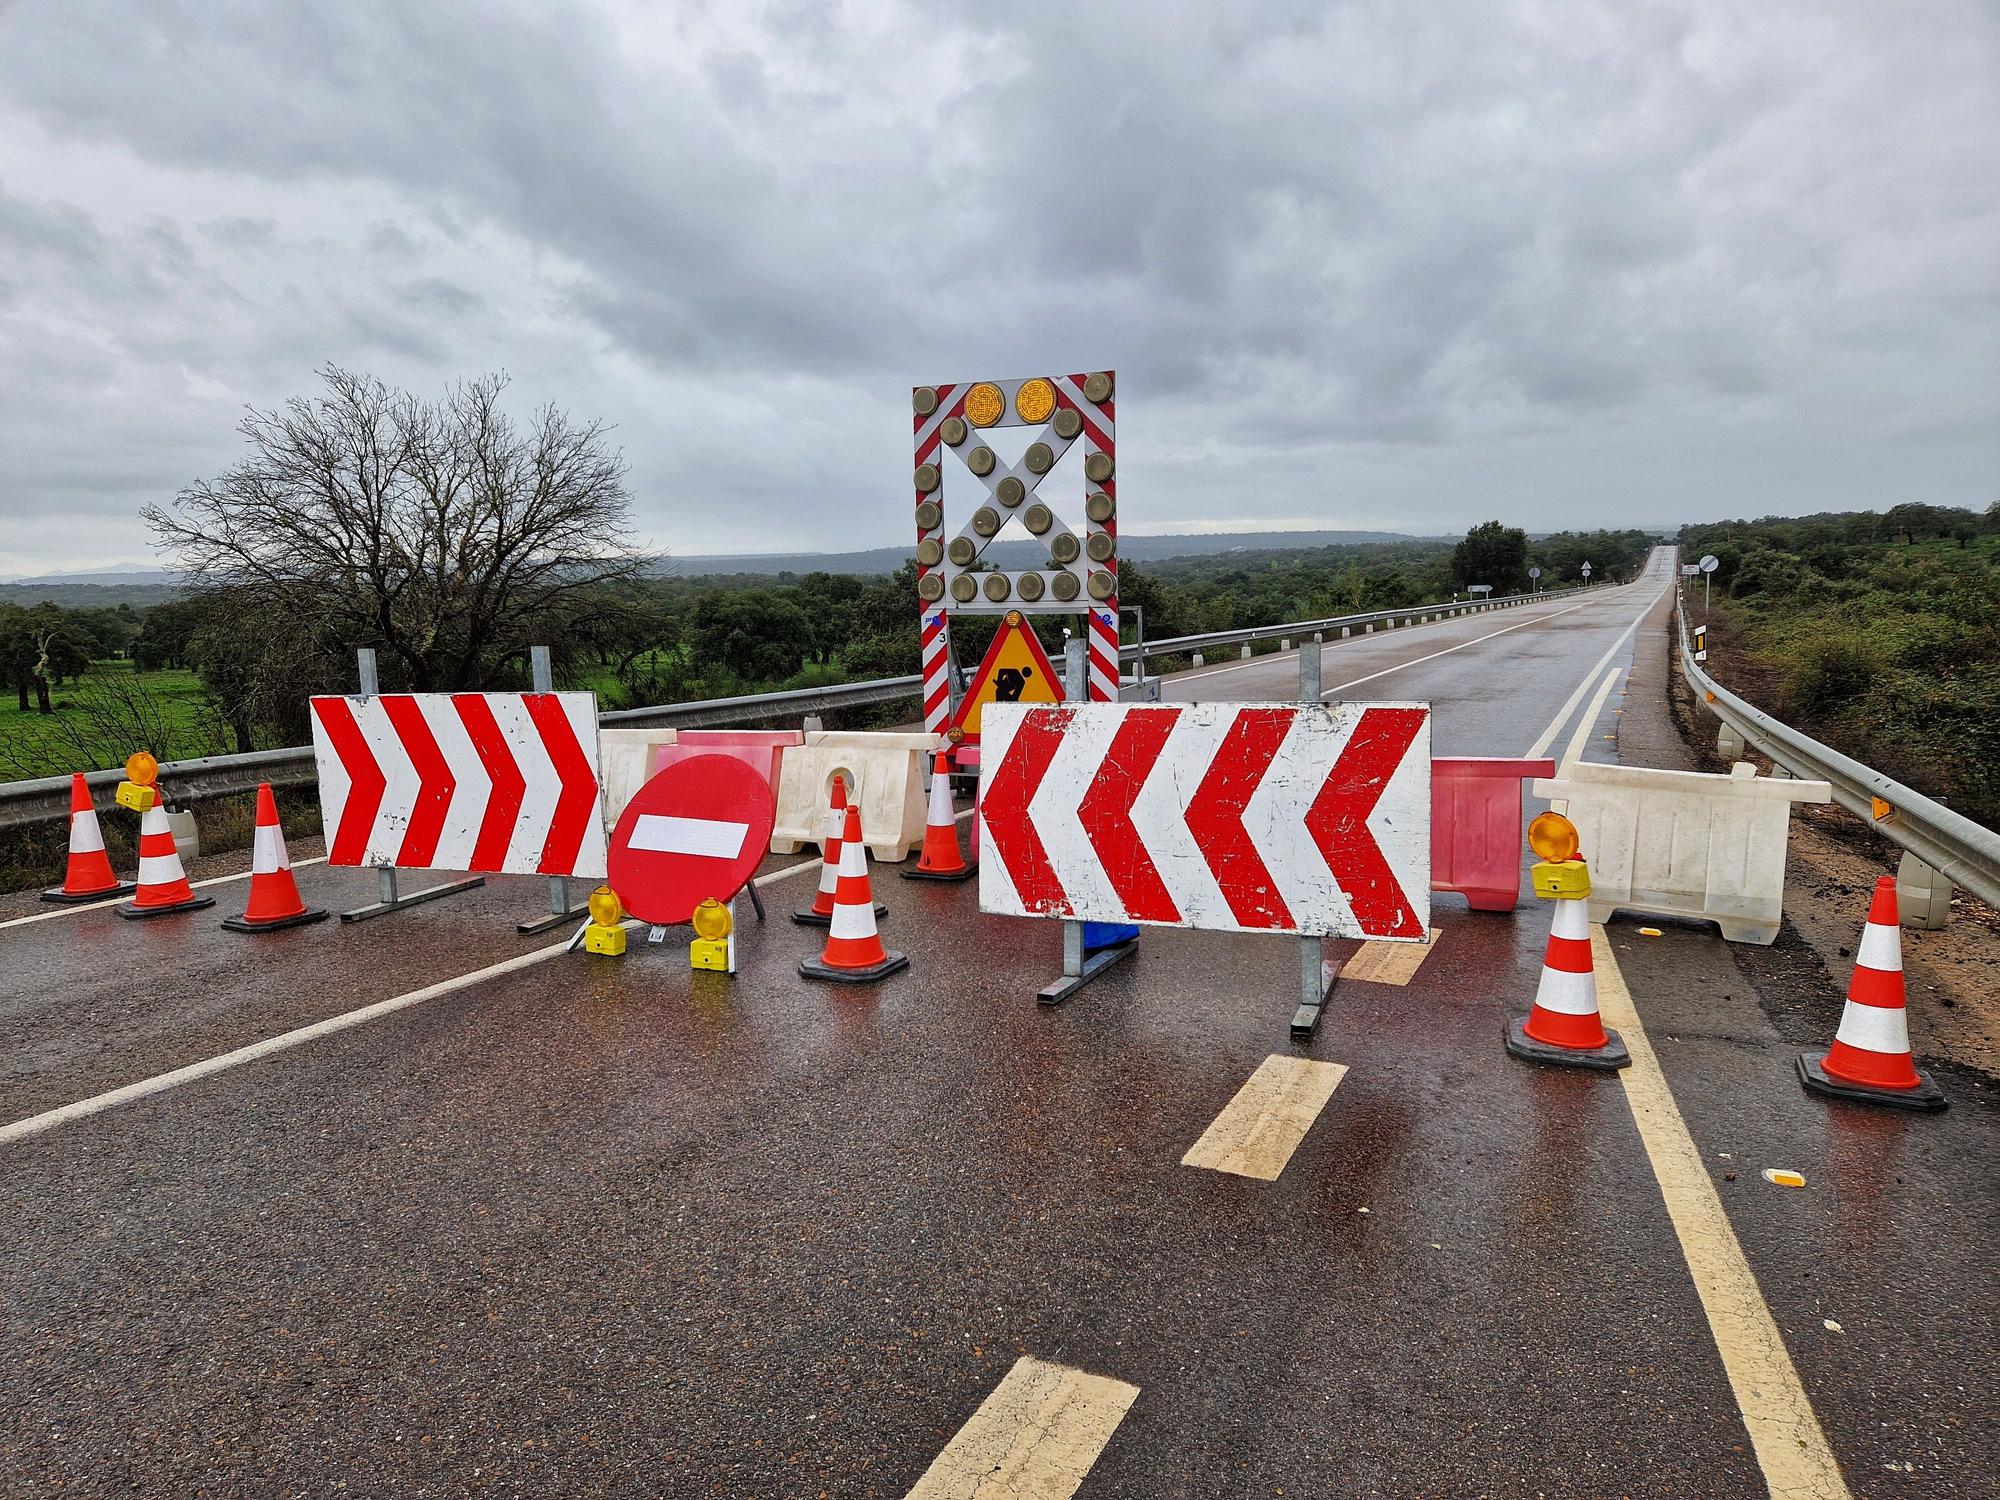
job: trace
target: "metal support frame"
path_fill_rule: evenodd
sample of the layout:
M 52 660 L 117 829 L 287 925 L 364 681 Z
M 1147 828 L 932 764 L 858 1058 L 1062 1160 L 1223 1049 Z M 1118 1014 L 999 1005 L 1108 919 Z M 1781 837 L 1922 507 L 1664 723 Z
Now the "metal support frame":
M 378 902 L 340 913 L 342 923 L 358 922 L 484 885 L 485 876 L 474 876 L 468 879 L 431 887 L 406 895 L 399 894 L 397 871 L 393 866 L 378 868 Z M 377 696 L 380 692 L 378 664 L 375 649 L 357 648 L 358 691 L 365 696 Z
M 520 921 L 516 926 L 517 933 L 525 935 L 540 933 L 588 915 L 588 904 L 572 905 L 569 895 L 567 877 L 552 875 L 549 879 L 549 916 Z M 553 693 L 552 666 L 550 647 L 541 645 L 531 647 L 531 677 L 533 691 L 537 693 Z
M 1337 978 L 1327 974 L 1323 954 L 1323 938 L 1318 935 L 1302 935 L 1298 938 L 1300 962 L 1300 1001 L 1290 1024 L 1290 1035 L 1295 1040 L 1310 1040 L 1315 1034 Z M 1320 643 L 1303 643 L 1299 652 L 1300 702 L 1309 707 L 1317 707 L 1321 701 L 1322 665 Z
M 1057 1006 L 1087 983 L 1137 950 L 1136 938 L 1113 944 L 1086 955 L 1084 949 L 1084 922 L 1067 918 L 1063 923 L 1062 977 L 1038 991 L 1038 1003 L 1044 1006 Z M 1064 646 L 1065 700 L 1080 703 L 1088 699 L 1087 620 L 1084 633 L 1070 635 Z

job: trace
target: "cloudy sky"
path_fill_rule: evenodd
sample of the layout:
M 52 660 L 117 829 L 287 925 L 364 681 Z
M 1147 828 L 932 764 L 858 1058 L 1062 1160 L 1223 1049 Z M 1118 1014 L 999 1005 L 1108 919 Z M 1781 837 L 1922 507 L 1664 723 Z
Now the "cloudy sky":
M 1535 529 L 1929 501 L 1985 507 L 2000 475 L 2000 21 L 1986 0 L 1289 3 L 938 4 L 436 0 L 306 5 L 194 0 L 0 0 L 0 574 L 152 559 L 135 511 L 233 460 L 239 411 L 308 391 L 327 360 L 432 393 L 458 375 L 505 368 L 523 410 L 546 398 L 617 424 L 646 540 L 680 553 L 883 545 L 908 539 L 908 388 L 918 382 L 1116 367 L 1124 524 L 1139 531 L 1331 526 L 1446 532 L 1494 514 Z

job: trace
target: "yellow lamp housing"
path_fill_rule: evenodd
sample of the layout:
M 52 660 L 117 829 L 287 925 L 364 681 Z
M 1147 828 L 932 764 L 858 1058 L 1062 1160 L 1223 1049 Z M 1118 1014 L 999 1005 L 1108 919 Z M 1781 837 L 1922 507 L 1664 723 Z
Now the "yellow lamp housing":
M 605 956 L 621 956 L 627 951 L 627 933 L 622 925 L 603 925 L 593 922 L 586 929 L 584 935 L 584 948 L 588 952 Z
M 157 800 L 158 793 L 156 786 L 130 781 L 119 783 L 114 794 L 114 801 L 118 806 L 142 813 L 150 810 Z
M 690 920 L 698 936 L 689 944 L 691 969 L 728 973 L 735 973 L 735 957 L 733 937 L 733 915 L 729 906 L 712 898 L 706 898 L 695 909 Z
M 1530 867 L 1531 891 L 1536 898 L 1574 900 L 1587 899 L 1592 893 L 1587 863 L 1579 858 L 1560 861 L 1541 861 Z

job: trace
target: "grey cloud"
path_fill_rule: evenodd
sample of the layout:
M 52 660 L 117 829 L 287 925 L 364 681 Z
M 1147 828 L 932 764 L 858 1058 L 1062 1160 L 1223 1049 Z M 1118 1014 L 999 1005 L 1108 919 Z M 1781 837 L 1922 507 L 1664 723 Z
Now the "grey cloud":
M 1531 3 L 929 6 L 363 5 L 305 8 L 183 0 L 142 9 L 104 3 L 0 11 L 0 336 L 27 367 L 0 439 L 46 473 L 81 423 L 101 448 L 158 462 L 161 413 L 196 434 L 167 449 L 173 464 L 226 461 L 235 408 L 294 395 L 328 357 L 430 389 L 483 367 L 516 370 L 519 392 L 618 421 L 648 529 L 680 551 L 894 541 L 908 526 L 894 490 L 908 385 L 926 380 L 1116 365 L 1128 501 L 1145 523 L 1415 515 L 1444 530 L 1504 508 L 1527 525 L 1569 525 L 1614 482 L 1632 519 L 1929 499 L 1983 504 L 2000 447 L 1994 424 L 2000 191 L 1970 143 L 1994 138 L 1997 22 L 1979 3 Z M 66 492 L 111 511 L 131 500 L 127 485 L 69 468 Z M 38 503 L 0 475 L 0 514 Z M 162 461 L 147 498 L 190 477 Z

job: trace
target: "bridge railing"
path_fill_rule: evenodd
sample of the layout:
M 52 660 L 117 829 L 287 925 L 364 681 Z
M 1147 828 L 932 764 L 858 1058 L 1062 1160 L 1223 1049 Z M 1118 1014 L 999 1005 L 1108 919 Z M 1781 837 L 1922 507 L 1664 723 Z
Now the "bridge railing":
M 853 683 L 612 711 L 599 715 L 606 727 L 702 728 L 741 726 L 807 714 L 843 711 L 920 697 L 922 676 L 915 674 Z M 1288 638 L 1305 639 L 1339 629 L 1467 613 L 1557 598 L 1581 590 L 1552 590 L 1537 594 L 1411 606 L 1322 619 L 1227 630 L 1121 646 L 1121 661 L 1131 662 Z M 315 783 L 317 767 L 311 747 L 293 747 L 162 763 L 159 780 L 178 803 L 252 792 L 261 781 L 280 787 Z M 70 776 L 62 775 L 0 784 L 0 830 L 63 818 L 68 814 Z M 121 768 L 89 771 L 86 778 L 94 791 L 114 787 L 124 776 Z
M 1990 905 L 2000 906 L 2000 834 L 1789 726 L 1723 687 L 1695 659 L 1688 635 L 1685 592 L 1677 591 L 1677 625 L 1681 665 L 1689 682 L 1704 697 L 1706 707 L 1741 738 L 1796 778 L 1828 782 L 1839 804 L 1937 872 Z

